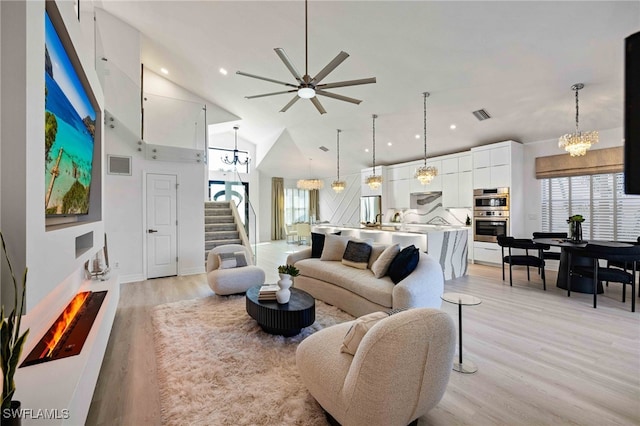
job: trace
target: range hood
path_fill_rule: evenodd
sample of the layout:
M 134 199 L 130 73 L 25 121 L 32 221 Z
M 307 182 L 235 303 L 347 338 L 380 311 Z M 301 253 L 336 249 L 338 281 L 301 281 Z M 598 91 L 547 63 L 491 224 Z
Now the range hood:
M 442 207 L 442 191 L 431 191 L 429 192 L 418 192 L 410 193 L 410 208 L 413 209 L 425 211 L 430 211 L 437 207 Z

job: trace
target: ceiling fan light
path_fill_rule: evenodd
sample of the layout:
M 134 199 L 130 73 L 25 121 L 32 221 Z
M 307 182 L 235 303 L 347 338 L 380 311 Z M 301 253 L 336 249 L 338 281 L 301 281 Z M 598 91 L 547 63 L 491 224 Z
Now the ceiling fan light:
M 315 97 L 316 93 L 314 89 L 310 87 L 303 87 L 299 89 L 297 93 L 300 98 L 306 99 L 310 99 L 314 97 Z

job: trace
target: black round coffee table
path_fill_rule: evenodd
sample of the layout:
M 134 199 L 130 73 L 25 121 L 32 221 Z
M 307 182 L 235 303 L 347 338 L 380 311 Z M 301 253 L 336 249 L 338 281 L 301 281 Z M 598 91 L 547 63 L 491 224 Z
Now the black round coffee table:
M 291 288 L 291 296 L 289 302 L 285 304 L 279 304 L 275 301 L 258 301 L 258 297 L 260 286 L 255 286 L 246 291 L 246 310 L 249 315 L 256 320 L 263 330 L 268 333 L 289 337 L 299 334 L 302 328 L 309 326 L 315 322 L 315 299 L 309 294 L 299 289 Z

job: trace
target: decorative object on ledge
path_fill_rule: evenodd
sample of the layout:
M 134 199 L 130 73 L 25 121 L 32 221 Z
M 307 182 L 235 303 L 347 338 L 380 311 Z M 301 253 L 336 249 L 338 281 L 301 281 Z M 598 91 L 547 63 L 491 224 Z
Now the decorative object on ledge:
M 237 166 L 238 165 L 245 166 L 251 161 L 248 155 L 244 160 L 240 160 L 239 155 L 239 151 L 237 145 L 237 132 L 239 128 L 237 125 L 233 127 L 235 134 L 234 139 L 234 143 L 233 158 L 231 159 L 226 155 L 222 160 L 225 164 Z
M 337 178 L 336 180 L 332 182 L 331 186 L 333 190 L 337 193 L 341 193 L 346 187 L 346 182 L 340 180 L 339 170 L 340 160 L 340 150 L 339 137 L 341 130 L 337 128 Z
M 427 166 L 427 120 L 426 109 L 427 103 L 426 99 L 430 96 L 430 92 L 423 92 L 424 106 L 424 165 L 416 170 L 415 176 L 419 181 L 423 185 L 427 185 L 437 176 L 438 172 L 437 168 L 433 166 Z
M 244 97 L 249 99 L 289 93 L 296 93 L 293 99 L 286 104 L 279 112 L 286 112 L 299 98 L 309 99 L 320 113 L 325 115 L 326 111 L 318 99 L 316 95 L 325 96 L 331 98 L 356 104 L 360 104 L 361 100 L 325 91 L 324 89 L 328 89 L 365 84 L 376 83 L 376 77 L 322 84 L 319 83 L 344 61 L 350 56 L 346 52 L 342 51 L 317 74 L 312 78 L 308 72 L 308 54 L 307 1 L 305 0 L 305 75 L 302 77 L 282 48 L 278 48 L 274 49 L 277 54 L 296 80 L 295 84 L 285 82 L 238 71 L 237 70 L 236 74 L 258 79 L 286 86 L 287 90 L 277 92 Z
M 570 234 L 569 232 L 571 242 L 578 243 L 583 242 L 582 235 L 582 223 L 586 219 L 581 215 L 573 215 L 568 218 L 567 222 L 570 226 Z
M 579 131 L 579 108 L 578 91 L 584 87 L 583 83 L 578 83 L 571 86 L 571 90 L 575 91 L 576 114 L 575 121 L 576 129 L 574 133 L 565 134 L 559 138 L 559 147 L 567 151 L 572 157 L 585 155 L 588 149 L 599 140 L 598 131 L 593 131 L 583 132 Z
M 323 188 L 324 187 L 324 183 L 322 180 L 318 179 L 302 179 L 297 181 L 297 188 L 299 189 L 312 190 L 318 190 Z
M 299 270 L 293 265 L 280 265 L 278 268 L 280 279 L 277 283 L 279 290 L 276 291 L 276 299 L 277 303 L 281 304 L 285 304 L 289 302 L 291 293 L 289 289 L 293 283 L 291 279 L 299 275 Z
M 372 115 L 373 123 L 372 129 L 373 133 L 373 149 L 372 153 L 373 157 L 373 174 L 367 177 L 365 182 L 371 189 L 375 190 L 381 187 L 382 181 L 382 175 L 376 175 L 375 170 L 376 166 L 375 161 L 375 121 L 378 116 L 375 114 Z

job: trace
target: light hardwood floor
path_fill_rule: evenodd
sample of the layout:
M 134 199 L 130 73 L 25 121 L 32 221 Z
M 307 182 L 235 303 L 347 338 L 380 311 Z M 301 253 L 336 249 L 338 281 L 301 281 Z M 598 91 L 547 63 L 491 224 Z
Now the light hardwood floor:
M 630 313 L 629 294 L 625 305 L 621 301 L 621 285 L 612 283 L 598 299 L 598 309 L 592 309 L 592 295 L 574 293 L 567 299 L 565 291 L 555 288 L 555 271 L 548 271 L 547 291 L 543 292 L 541 281 L 533 270 L 532 281 L 527 283 L 525 268 L 515 271 L 513 287 L 502 281 L 500 268 L 471 264 L 468 276 L 446 282 L 445 290 L 472 294 L 482 299 L 482 304 L 463 308 L 463 355 L 477 363 L 478 372 L 470 376 L 452 372 L 446 394 L 439 404 L 419 421 L 419 425 L 640 425 L 640 312 Z M 88 425 L 155 425 L 160 423 L 153 341 L 149 310 L 153 306 L 179 300 L 211 296 L 205 275 L 158 279 L 122 285 L 118 309 L 87 421 Z M 267 273 L 267 283 L 277 280 L 276 266 L 285 262 L 287 251 L 298 250 L 298 246 L 277 242 L 258 245 L 258 263 Z M 442 308 L 457 321 L 457 306 L 443 302 Z

